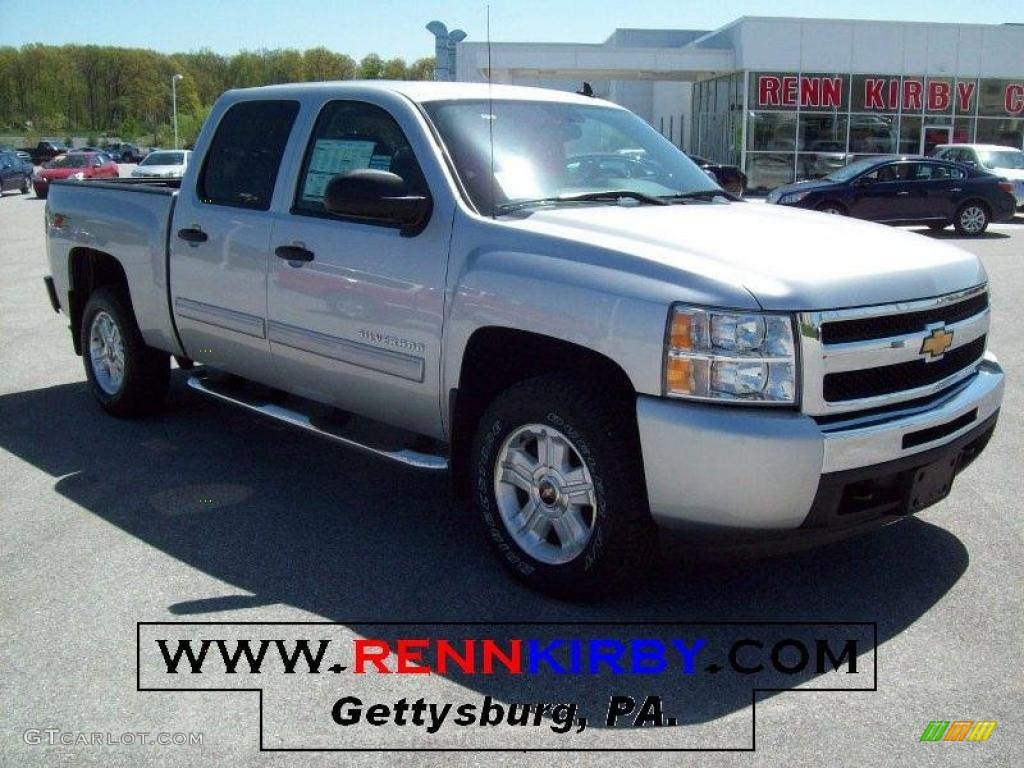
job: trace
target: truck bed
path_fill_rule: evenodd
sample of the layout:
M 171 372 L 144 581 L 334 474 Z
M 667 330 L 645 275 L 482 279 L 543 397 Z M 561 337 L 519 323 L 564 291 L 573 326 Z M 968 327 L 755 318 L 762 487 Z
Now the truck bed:
M 47 201 L 48 253 L 57 294 L 64 302 L 73 284 L 70 265 L 75 253 L 85 249 L 109 254 L 117 259 L 126 273 L 132 303 L 141 332 L 148 345 L 176 354 L 181 354 L 169 309 L 167 249 L 170 223 L 180 179 L 107 179 L 79 181 L 57 181 L 52 184 Z

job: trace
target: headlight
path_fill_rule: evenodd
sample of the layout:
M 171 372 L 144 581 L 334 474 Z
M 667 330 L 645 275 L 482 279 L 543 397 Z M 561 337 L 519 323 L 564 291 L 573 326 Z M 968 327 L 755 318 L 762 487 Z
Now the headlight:
M 78 172 L 70 176 L 71 179 L 76 180 L 84 180 L 85 176 L 84 172 Z
M 810 194 L 810 190 L 807 191 L 793 192 L 781 195 L 778 201 L 779 204 L 792 204 L 800 201 Z
M 792 317 L 788 315 L 732 311 L 676 306 L 670 313 L 665 355 L 665 391 L 668 396 L 700 400 L 746 402 L 791 405 L 796 403 L 796 360 Z

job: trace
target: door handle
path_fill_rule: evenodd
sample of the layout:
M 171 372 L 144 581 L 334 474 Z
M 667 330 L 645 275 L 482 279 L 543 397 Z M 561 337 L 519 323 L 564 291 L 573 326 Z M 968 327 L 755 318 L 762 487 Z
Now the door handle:
M 955 187 L 950 190 L 950 191 L 955 193 L 957 192 L 961 192 L 962 190 L 963 189 L 959 187 Z
M 895 196 L 906 196 L 910 195 L 910 191 L 897 191 Z
M 289 261 L 304 262 L 309 262 L 314 260 L 315 254 L 311 251 L 303 247 L 294 245 L 280 245 L 275 250 L 275 255 L 279 258 Z
M 208 238 L 208 235 L 200 229 L 196 227 L 184 228 L 178 230 L 177 235 L 180 239 L 190 243 L 199 243 L 206 242 Z

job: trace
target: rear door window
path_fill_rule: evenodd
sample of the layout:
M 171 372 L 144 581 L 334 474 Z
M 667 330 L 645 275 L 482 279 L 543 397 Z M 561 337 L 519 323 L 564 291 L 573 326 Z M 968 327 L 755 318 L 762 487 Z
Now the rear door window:
M 281 161 L 299 106 L 295 101 L 258 100 L 236 103 L 226 112 L 207 151 L 204 165 L 197 182 L 197 195 L 203 203 L 261 210 L 269 209 Z

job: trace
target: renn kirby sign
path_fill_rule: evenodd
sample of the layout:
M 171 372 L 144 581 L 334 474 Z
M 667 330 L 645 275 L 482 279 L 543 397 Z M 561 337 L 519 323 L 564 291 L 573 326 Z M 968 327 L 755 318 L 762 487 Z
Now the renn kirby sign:
M 956 113 L 969 116 L 975 113 L 979 95 L 979 81 L 943 78 L 871 76 L 813 75 L 759 74 L 755 78 L 754 98 L 757 109 L 802 109 L 845 110 L 848 97 L 852 99 L 852 111 L 903 112 L 949 112 L 955 107 Z M 990 95 L 982 104 L 981 113 L 991 115 L 1024 116 L 1024 81 L 982 81 L 982 85 Z

